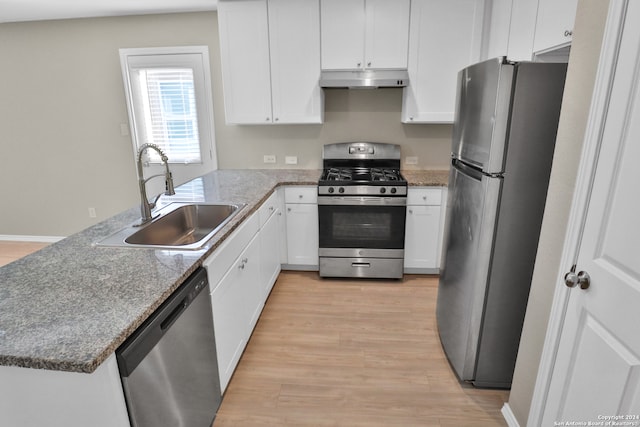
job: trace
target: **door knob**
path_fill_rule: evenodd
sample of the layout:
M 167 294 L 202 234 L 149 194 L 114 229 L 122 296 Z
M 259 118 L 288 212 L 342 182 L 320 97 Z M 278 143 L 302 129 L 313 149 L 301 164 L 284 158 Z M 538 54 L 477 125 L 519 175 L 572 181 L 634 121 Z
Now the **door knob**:
M 566 287 L 572 288 L 579 284 L 581 289 L 585 290 L 590 287 L 590 276 L 586 271 L 581 271 L 576 274 L 575 271 L 569 271 L 564 278 Z
M 590 286 L 590 275 L 586 272 L 584 271 L 580 271 L 577 276 L 578 282 L 579 285 L 581 289 L 585 290 L 589 288 Z

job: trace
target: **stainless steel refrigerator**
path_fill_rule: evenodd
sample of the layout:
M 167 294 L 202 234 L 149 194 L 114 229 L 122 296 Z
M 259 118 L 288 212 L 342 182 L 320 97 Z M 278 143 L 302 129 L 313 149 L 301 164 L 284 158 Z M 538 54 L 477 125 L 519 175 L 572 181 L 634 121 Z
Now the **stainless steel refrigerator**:
M 444 248 L 437 302 L 437 320 L 440 339 L 451 365 L 460 379 L 481 387 L 510 388 L 530 287 L 544 209 L 554 149 L 567 64 L 522 62 L 514 63 L 502 57 L 478 63 L 458 72 L 457 102 L 452 141 L 452 155 L 446 216 Z

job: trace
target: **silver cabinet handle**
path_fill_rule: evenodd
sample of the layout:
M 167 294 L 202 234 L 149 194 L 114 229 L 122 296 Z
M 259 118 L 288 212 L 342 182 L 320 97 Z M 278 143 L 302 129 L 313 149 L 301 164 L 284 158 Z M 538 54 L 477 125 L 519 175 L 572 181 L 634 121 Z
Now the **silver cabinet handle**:
M 571 37 L 572 35 L 572 30 L 565 30 L 564 32 L 564 36 L 567 37 Z

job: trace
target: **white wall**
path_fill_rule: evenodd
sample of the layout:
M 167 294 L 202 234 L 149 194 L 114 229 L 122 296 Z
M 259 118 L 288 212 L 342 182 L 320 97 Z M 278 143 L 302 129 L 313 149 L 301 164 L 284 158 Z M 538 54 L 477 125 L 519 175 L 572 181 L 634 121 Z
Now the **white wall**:
M 579 159 L 582 148 L 602 39 L 609 0 L 579 0 L 573 40 L 551 176 L 534 273 L 509 402 L 510 406 L 520 425 L 525 426 L 529 411 L 544 342 L 555 286 L 559 285 L 556 280 L 560 270 L 568 267 L 558 265 L 562 252 L 562 243 L 566 230 L 575 184 Z
M 0 86 L 0 178 L 2 205 L 0 212 L 0 235 L 40 235 L 65 236 L 139 203 L 131 140 L 120 135 L 120 125 L 128 121 L 118 55 L 118 48 L 184 45 L 207 45 L 210 52 L 219 165 L 220 169 L 241 168 L 284 167 L 284 155 L 297 155 L 300 163 L 294 168 L 319 168 L 321 164 L 320 150 L 324 143 L 352 140 L 371 140 L 401 143 L 404 155 L 419 156 L 419 168 L 448 169 L 451 125 L 404 125 L 400 123 L 401 89 L 350 91 L 341 89 L 326 91 L 326 123 L 322 125 L 260 126 L 225 126 L 224 119 L 216 12 L 0 24 L 0 50 L 2 54 Z M 263 165 L 263 154 L 275 154 L 279 162 L 274 165 Z M 96 209 L 99 218 L 89 219 L 88 206 Z

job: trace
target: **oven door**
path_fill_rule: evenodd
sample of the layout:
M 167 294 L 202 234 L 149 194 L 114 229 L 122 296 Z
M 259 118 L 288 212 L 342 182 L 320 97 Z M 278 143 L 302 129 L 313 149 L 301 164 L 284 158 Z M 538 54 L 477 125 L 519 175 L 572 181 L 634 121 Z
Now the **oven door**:
M 373 197 L 359 196 L 327 197 L 319 196 L 318 200 L 319 218 L 319 240 L 320 256 L 341 257 L 358 257 L 403 258 L 404 254 L 405 225 L 406 217 L 406 197 Z

